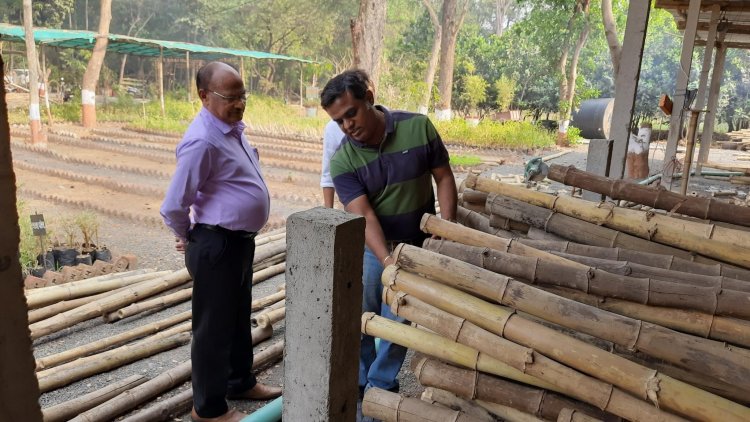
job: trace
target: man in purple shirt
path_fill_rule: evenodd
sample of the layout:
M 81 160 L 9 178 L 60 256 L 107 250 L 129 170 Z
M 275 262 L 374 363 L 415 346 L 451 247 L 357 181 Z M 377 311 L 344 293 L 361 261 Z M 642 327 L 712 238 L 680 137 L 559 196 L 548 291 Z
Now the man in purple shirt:
M 268 221 L 270 197 L 260 169 L 257 150 L 250 146 L 243 132 L 245 125 L 242 121 L 246 100 L 243 81 L 235 69 L 225 63 L 211 62 L 197 72 L 196 83 L 203 107 L 186 132 L 176 151 L 177 166 L 161 209 L 164 222 L 176 235 L 176 249 L 185 253 L 186 266 L 193 279 L 192 320 L 193 337 L 191 353 L 192 365 L 193 406 L 192 417 L 194 421 L 238 421 L 246 415 L 228 407 L 226 398 L 266 400 L 281 395 L 281 389 L 257 383 L 251 370 L 253 361 L 250 320 L 253 255 L 255 250 L 255 235 Z

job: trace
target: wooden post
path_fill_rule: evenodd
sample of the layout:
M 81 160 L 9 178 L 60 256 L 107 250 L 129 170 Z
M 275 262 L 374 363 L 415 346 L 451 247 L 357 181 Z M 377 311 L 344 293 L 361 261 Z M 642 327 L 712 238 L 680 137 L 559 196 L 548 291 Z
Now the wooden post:
M 32 344 L 29 336 L 26 303 L 24 296 L 20 263 L 18 259 L 20 238 L 16 205 L 16 186 L 10 151 L 10 130 L 8 122 L 8 112 L 5 99 L 4 64 L 0 54 L 0 212 L 7 217 L 0 219 L 0 304 L 3 310 L 3 316 L 0 320 L 0 331 L 2 338 L 0 349 L 0 402 L 0 420 L 22 420 L 34 422 L 41 422 L 42 416 L 38 401 L 39 391 L 34 372 L 33 356 L 31 350 Z
M 677 144 L 679 140 L 682 127 L 683 111 L 687 94 L 687 90 L 692 62 L 692 56 L 700 12 L 701 0 L 690 0 L 687 15 L 687 21 L 684 33 L 681 57 L 676 76 L 675 94 L 673 96 L 673 104 L 667 145 L 663 161 L 662 174 L 662 184 L 669 189 L 671 185 L 673 176 L 675 172 Z
M 244 85 L 246 81 L 245 82 L 246 75 L 244 63 L 244 57 L 240 57 L 240 63 L 239 68 L 240 66 L 239 72 Z
M 615 178 L 623 178 L 625 165 L 636 92 L 638 85 L 644 45 L 646 36 L 651 5 L 649 1 L 630 1 L 628 8 L 627 22 L 624 36 L 620 62 L 619 72 L 615 77 L 615 98 L 612 117 L 610 137 L 614 140 L 612 148 L 612 156 L 609 168 L 609 175 Z
M 690 172 L 692 161 L 698 122 L 700 114 L 700 110 L 694 109 L 690 111 L 690 117 L 688 125 L 686 148 L 685 156 L 684 156 L 682 173 L 683 173 L 680 191 L 681 195 L 686 195 L 690 177 Z
M 41 122 L 39 99 L 39 64 L 37 54 L 33 29 L 31 0 L 23 0 L 23 17 L 25 33 L 26 56 L 27 56 L 29 75 L 29 118 L 31 135 L 30 140 L 32 144 L 42 144 L 46 143 L 46 139 Z
M 722 82 L 727 49 L 726 45 L 722 41 L 716 53 L 711 80 L 711 85 L 709 91 L 707 110 L 704 122 L 702 140 L 707 139 L 709 142 L 701 142 L 696 169 L 696 175 L 701 176 L 702 166 L 708 159 L 711 142 L 713 135 L 720 89 Z
M 164 119 L 166 116 L 165 104 L 164 95 L 164 90 L 163 59 L 163 47 L 160 46 L 160 53 L 159 58 L 157 64 L 157 70 L 159 82 L 159 91 L 160 101 L 162 116 Z
M 185 73 L 186 83 L 186 91 L 187 101 L 191 103 L 192 97 L 191 79 L 190 64 L 190 52 L 186 50 L 186 70 L 185 68 L 186 74 Z
M 51 128 L 53 125 L 53 121 L 49 99 L 51 88 L 48 81 L 48 74 L 46 66 L 46 57 L 44 45 L 40 43 L 40 48 L 42 67 L 42 76 L 44 88 L 45 106 L 46 106 L 48 121 L 48 126 Z
M 304 64 L 300 63 L 300 80 L 299 78 L 300 84 L 299 89 L 300 103 L 300 107 L 304 107 L 304 84 L 303 69 L 303 65 Z

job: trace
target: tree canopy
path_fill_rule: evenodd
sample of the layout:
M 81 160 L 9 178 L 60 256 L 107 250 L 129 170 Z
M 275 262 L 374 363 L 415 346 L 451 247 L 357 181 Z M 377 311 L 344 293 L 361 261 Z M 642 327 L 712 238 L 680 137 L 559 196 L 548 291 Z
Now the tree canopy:
M 569 42 L 568 64 L 582 27 L 587 24 L 588 36 L 581 50 L 573 80 L 564 81 L 574 87 L 573 109 L 584 99 L 614 96 L 613 66 L 601 12 L 601 0 L 467 0 L 427 0 L 443 23 L 445 1 L 451 1 L 453 13 L 459 13 L 462 5 L 467 4 L 466 14 L 458 30 L 450 101 L 453 109 L 465 113 L 475 108 L 484 113 L 504 107 L 519 108 L 536 117 L 561 110 L 561 75 L 559 67 L 562 45 Z M 287 98 L 295 97 L 300 91 L 300 70 L 304 85 L 319 85 L 352 64 L 350 21 L 357 18 L 360 2 L 324 0 L 230 0 L 223 2 L 208 0 L 131 0 L 113 3 L 111 32 L 142 37 L 191 42 L 225 47 L 258 50 L 307 58 L 319 62 L 313 65 L 268 61 L 246 61 L 247 75 L 254 90 Z M 390 106 L 415 110 L 425 100 L 425 78 L 431 58 L 436 29 L 424 2 L 415 0 L 388 0 L 377 100 Z M 662 93 L 673 93 L 680 50 L 681 36 L 670 14 L 659 8 L 651 13 L 635 110 L 641 119 L 659 119 L 658 98 Z M 750 112 L 750 57 L 746 51 L 729 49 L 718 117 L 734 126 Z M 64 28 L 95 30 L 99 17 L 99 2 L 94 0 L 34 0 L 35 25 Z M 90 53 L 60 50 L 48 53 L 53 79 L 79 80 Z M 128 59 L 123 73 L 149 79 L 154 79 L 154 67 L 145 59 Z M 11 24 L 21 24 L 20 1 L 0 0 L 0 19 Z M 624 33 L 628 1 L 611 0 L 613 18 L 620 42 Z M 102 79 L 116 84 L 121 58 L 107 55 Z M 431 110 L 441 102 L 437 75 L 429 97 Z M 590 9 L 583 19 L 570 17 L 582 3 Z M 702 48 L 697 48 L 693 67 L 701 63 Z M 181 86 L 186 78 L 176 76 L 172 88 Z M 690 86 L 697 86 L 697 70 L 693 69 Z

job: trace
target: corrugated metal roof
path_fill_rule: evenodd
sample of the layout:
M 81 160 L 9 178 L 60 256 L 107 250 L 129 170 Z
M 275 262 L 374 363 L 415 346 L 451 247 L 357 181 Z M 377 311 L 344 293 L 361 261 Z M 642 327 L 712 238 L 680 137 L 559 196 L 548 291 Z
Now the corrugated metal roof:
M 294 57 L 263 52 L 247 50 L 213 47 L 190 43 L 139 38 L 109 33 L 107 51 L 116 53 L 143 56 L 159 57 L 161 52 L 166 57 L 175 57 L 184 58 L 186 52 L 190 52 L 191 59 L 212 60 L 230 57 L 245 57 L 259 59 L 272 59 L 296 61 L 306 63 L 313 63 L 313 61 Z M 34 28 L 35 43 L 64 48 L 93 49 L 98 33 L 90 31 L 54 29 L 46 28 Z M 25 42 L 25 34 L 22 26 L 4 24 L 0 24 L 0 41 Z

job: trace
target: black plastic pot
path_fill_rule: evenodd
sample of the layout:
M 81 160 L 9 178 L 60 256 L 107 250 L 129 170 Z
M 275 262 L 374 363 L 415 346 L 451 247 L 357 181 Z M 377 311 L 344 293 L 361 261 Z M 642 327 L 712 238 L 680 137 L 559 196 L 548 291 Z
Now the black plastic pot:
M 46 271 L 47 270 L 43 267 L 36 267 L 31 269 L 31 275 L 42 278 L 43 276 Z
M 41 254 L 37 255 L 37 262 L 38 266 L 53 270 L 55 267 L 55 257 L 54 252 L 50 250 L 43 255 Z
M 57 263 L 59 267 L 66 266 L 72 266 L 76 265 L 76 258 L 79 254 L 78 250 L 74 249 L 61 249 L 60 251 L 59 258 Z
M 75 264 L 82 264 L 91 265 L 93 261 L 92 255 L 88 254 L 82 254 L 77 256 L 75 259 Z
M 95 250 L 93 253 L 94 261 L 99 260 L 107 262 L 111 262 L 112 256 L 111 251 L 106 248 L 107 247 L 102 247 L 102 249 Z

